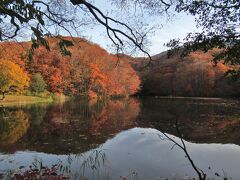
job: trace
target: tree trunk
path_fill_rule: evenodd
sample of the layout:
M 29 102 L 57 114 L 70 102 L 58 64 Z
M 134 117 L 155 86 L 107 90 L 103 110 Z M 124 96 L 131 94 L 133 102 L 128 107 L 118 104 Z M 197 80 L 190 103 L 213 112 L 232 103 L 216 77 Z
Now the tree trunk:
M 5 98 L 5 92 L 3 91 L 0 92 L 2 95 L 2 96 L 0 100 L 4 100 Z

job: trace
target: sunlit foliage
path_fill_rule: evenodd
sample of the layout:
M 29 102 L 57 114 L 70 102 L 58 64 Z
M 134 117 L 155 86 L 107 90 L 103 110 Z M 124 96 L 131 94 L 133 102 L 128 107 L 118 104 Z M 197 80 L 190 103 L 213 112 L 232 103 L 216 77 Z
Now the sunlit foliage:
M 13 91 L 21 93 L 29 84 L 29 78 L 27 74 L 16 64 L 10 61 L 6 60 L 0 60 L 0 91 L 2 94 L 4 99 L 5 94 L 10 92 Z
M 40 73 L 47 85 L 47 90 L 54 93 L 62 93 L 66 95 L 77 96 L 99 97 L 108 96 L 128 96 L 134 94 L 139 90 L 140 80 L 137 74 L 131 66 L 128 59 L 119 58 L 115 55 L 110 54 L 95 44 L 93 44 L 83 39 L 77 38 L 62 37 L 63 39 L 72 41 L 75 46 L 71 46 L 67 49 L 71 52 L 71 56 L 63 56 L 59 48 L 59 38 L 49 38 L 47 39 L 49 43 L 50 51 L 43 46 L 36 49 L 32 58 L 30 61 L 26 55 L 30 47 L 29 42 L 19 44 L 15 43 L 2 43 L 1 47 L 4 51 L 14 55 L 13 62 L 20 64 L 31 74 Z M 8 57 L 7 53 L 2 53 L 2 55 Z M 14 47 L 18 47 L 15 52 Z

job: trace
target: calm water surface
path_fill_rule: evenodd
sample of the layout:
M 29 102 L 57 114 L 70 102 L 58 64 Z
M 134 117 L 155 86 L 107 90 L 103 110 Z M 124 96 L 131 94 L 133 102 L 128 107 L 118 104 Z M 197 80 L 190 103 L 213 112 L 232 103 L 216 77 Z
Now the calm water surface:
M 17 172 L 26 172 L 30 166 L 37 166 L 42 165 L 50 168 L 57 164 L 59 174 L 62 173 L 71 179 L 164 179 L 199 178 L 184 150 L 177 145 L 184 147 L 196 167 L 206 173 L 208 178 L 219 179 L 227 178 L 240 179 L 240 102 L 235 100 L 215 99 L 178 99 L 156 98 L 146 98 L 142 99 L 135 99 L 117 100 L 105 102 L 97 102 L 93 101 L 87 102 L 82 101 L 48 104 L 41 104 L 0 108 L 0 179 Z

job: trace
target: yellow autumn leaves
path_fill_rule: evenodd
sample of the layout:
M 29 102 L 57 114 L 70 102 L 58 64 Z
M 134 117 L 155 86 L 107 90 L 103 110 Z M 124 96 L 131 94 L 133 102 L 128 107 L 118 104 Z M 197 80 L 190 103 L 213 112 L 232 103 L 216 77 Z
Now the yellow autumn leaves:
M 28 115 L 22 110 L 5 110 L 4 113 L 1 113 L 0 116 L 1 131 L 0 132 L 0 146 L 12 144 L 18 141 L 26 132 L 29 127 L 29 122 Z
M 27 73 L 23 71 L 20 66 L 8 60 L 0 60 L 0 92 L 3 93 L 7 93 L 11 91 L 14 91 L 19 93 L 23 91 L 25 88 L 29 86 L 29 80 L 30 80 Z

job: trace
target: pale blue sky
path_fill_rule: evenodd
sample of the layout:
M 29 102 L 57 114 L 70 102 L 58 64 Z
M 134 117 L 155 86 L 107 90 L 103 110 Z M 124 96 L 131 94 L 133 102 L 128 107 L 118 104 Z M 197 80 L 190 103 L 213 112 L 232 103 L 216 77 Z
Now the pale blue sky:
M 153 55 L 157 54 L 167 49 L 168 48 L 164 46 L 165 42 L 166 44 L 170 39 L 177 38 L 183 39 L 189 32 L 198 31 L 196 27 L 196 24 L 193 16 L 190 16 L 186 14 L 176 14 L 176 16 L 172 18 L 170 22 L 165 19 L 167 18 L 161 17 L 152 17 L 148 23 L 154 22 L 159 24 L 163 24 L 163 27 L 155 32 L 149 39 L 150 39 L 151 44 L 149 47 L 150 54 Z M 102 47 L 110 51 L 109 47 L 110 41 L 106 34 L 106 30 L 101 26 L 97 26 L 92 29 L 85 31 L 83 34 L 87 36 L 89 40 L 100 45 Z M 101 3 L 100 1 L 96 1 L 95 5 L 100 8 L 104 13 L 109 12 L 110 7 L 111 8 L 112 10 L 113 6 L 109 6 L 107 2 L 109 0 L 101 0 Z M 120 20 L 124 22 L 124 17 Z M 148 16 L 144 18 L 148 19 Z M 119 17 L 114 17 L 117 18 Z
M 144 17 L 138 16 L 145 23 L 157 25 L 163 25 L 161 29 L 156 30 L 154 34 L 149 38 L 151 44 L 148 47 L 150 55 L 154 55 L 166 50 L 168 48 L 163 45 L 171 39 L 178 38 L 182 39 L 190 32 L 197 31 L 196 24 L 193 17 L 182 13 L 183 14 L 176 14 L 169 22 L 166 17 L 162 16 L 158 16 L 150 17 L 144 13 Z M 79 34 L 82 35 L 89 40 L 93 42 L 98 44 L 109 52 L 116 53 L 110 48 L 111 42 L 107 35 L 106 29 L 101 25 L 91 25 L 93 26 L 82 27 Z M 129 14 L 121 10 L 108 2 L 112 0 L 92 0 L 95 6 L 99 8 L 105 14 L 107 14 L 112 17 L 125 23 L 131 22 L 135 18 L 129 18 Z M 26 32 L 27 36 L 24 40 L 30 40 L 30 35 Z M 69 35 L 69 33 L 61 32 L 62 35 Z M 80 16 L 81 16 L 81 12 L 78 12 Z M 141 56 L 144 54 L 136 54 Z M 131 13 L 132 9 L 130 9 L 130 15 Z
M 163 51 L 167 49 L 168 48 L 163 45 L 168 42 L 169 42 L 170 39 L 178 38 L 182 39 L 186 37 L 187 33 L 197 31 L 196 24 L 194 20 L 194 17 L 190 16 L 188 16 L 185 14 L 178 14 L 180 15 L 173 20 L 165 25 L 162 29 L 158 30 L 155 34 L 151 39 L 152 45 L 150 48 L 151 54 L 153 55 Z

